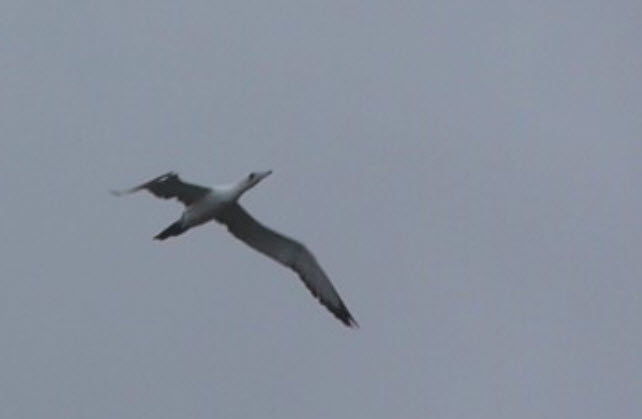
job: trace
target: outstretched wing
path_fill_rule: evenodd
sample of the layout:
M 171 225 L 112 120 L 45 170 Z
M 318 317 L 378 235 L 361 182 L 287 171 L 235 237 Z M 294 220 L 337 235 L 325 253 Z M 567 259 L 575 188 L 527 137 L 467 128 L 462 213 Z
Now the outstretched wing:
M 246 212 L 238 203 L 234 203 L 219 214 L 216 219 L 227 226 L 228 230 L 236 237 L 258 251 L 290 268 L 296 272 L 313 295 L 332 313 L 347 326 L 352 327 L 358 326 L 334 287 L 310 251 L 302 244 L 276 232 L 262 225 Z
M 147 182 L 129 189 L 118 191 L 111 191 L 114 195 L 119 196 L 136 192 L 145 189 L 160 198 L 166 199 L 175 198 L 182 202 L 186 206 L 200 199 L 211 190 L 209 188 L 183 182 L 175 172 L 169 172 Z

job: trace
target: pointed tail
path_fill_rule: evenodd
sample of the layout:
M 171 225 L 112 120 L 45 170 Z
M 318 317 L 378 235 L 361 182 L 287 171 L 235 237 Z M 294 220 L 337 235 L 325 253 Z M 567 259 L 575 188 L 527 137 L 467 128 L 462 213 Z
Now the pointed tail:
M 187 230 L 182 224 L 180 220 L 172 224 L 154 237 L 154 239 L 159 240 L 164 240 L 172 236 L 176 236 L 181 234 Z

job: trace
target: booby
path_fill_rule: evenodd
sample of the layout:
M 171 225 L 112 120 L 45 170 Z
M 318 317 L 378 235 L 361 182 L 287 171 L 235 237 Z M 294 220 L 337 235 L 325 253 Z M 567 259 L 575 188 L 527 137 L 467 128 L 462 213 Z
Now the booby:
M 210 188 L 182 181 L 176 173 L 169 172 L 142 184 L 125 190 L 112 190 L 112 194 L 119 196 L 145 190 L 160 198 L 167 199 L 175 198 L 186 207 L 180 218 L 154 237 L 158 241 L 182 234 L 192 228 L 213 220 L 225 225 L 230 233 L 254 249 L 295 271 L 312 294 L 332 313 L 344 324 L 349 327 L 359 327 L 331 282 L 311 252 L 301 243 L 266 227 L 254 219 L 237 201 L 242 195 L 272 173 L 272 171 L 265 171 L 251 173 L 235 184 Z

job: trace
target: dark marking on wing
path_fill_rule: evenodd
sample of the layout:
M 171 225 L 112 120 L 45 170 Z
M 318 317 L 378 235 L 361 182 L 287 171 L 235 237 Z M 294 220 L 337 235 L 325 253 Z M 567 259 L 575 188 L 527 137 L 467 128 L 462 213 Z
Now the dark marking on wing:
M 167 199 L 175 198 L 187 206 L 200 199 L 206 194 L 210 192 L 210 188 L 188 183 L 182 181 L 176 173 L 172 172 L 167 173 L 135 187 L 122 191 L 112 191 L 112 193 L 118 196 L 136 192 L 140 190 L 146 189 L 154 195 L 160 198 Z
M 295 271 L 312 294 L 316 298 L 347 327 L 358 327 L 358 323 L 354 319 L 329 279 L 316 260 L 313 254 L 301 243 L 272 230 L 262 225 L 243 209 L 238 203 L 234 203 L 216 217 L 218 221 L 226 225 L 230 233 L 256 250 Z

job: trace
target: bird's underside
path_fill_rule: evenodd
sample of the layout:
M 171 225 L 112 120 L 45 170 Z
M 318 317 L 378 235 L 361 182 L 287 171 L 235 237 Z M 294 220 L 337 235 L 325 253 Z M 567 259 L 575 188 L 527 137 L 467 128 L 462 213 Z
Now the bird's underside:
M 253 173 L 231 189 L 224 192 L 214 189 L 183 182 L 176 173 L 170 172 L 150 181 L 124 191 L 111 191 L 116 196 L 146 190 L 160 198 L 166 199 L 175 198 L 186 206 L 186 211 L 180 219 L 155 236 L 155 239 L 162 240 L 182 234 L 193 226 L 186 222 L 186 214 L 195 207 L 203 208 L 209 205 L 209 201 L 218 203 L 216 208 L 212 208 L 213 219 L 225 225 L 230 233 L 254 249 L 296 272 L 312 294 L 345 325 L 351 327 L 359 327 L 329 279 L 310 251 L 301 243 L 266 227 L 254 219 L 237 201 L 239 196 L 272 172 Z

